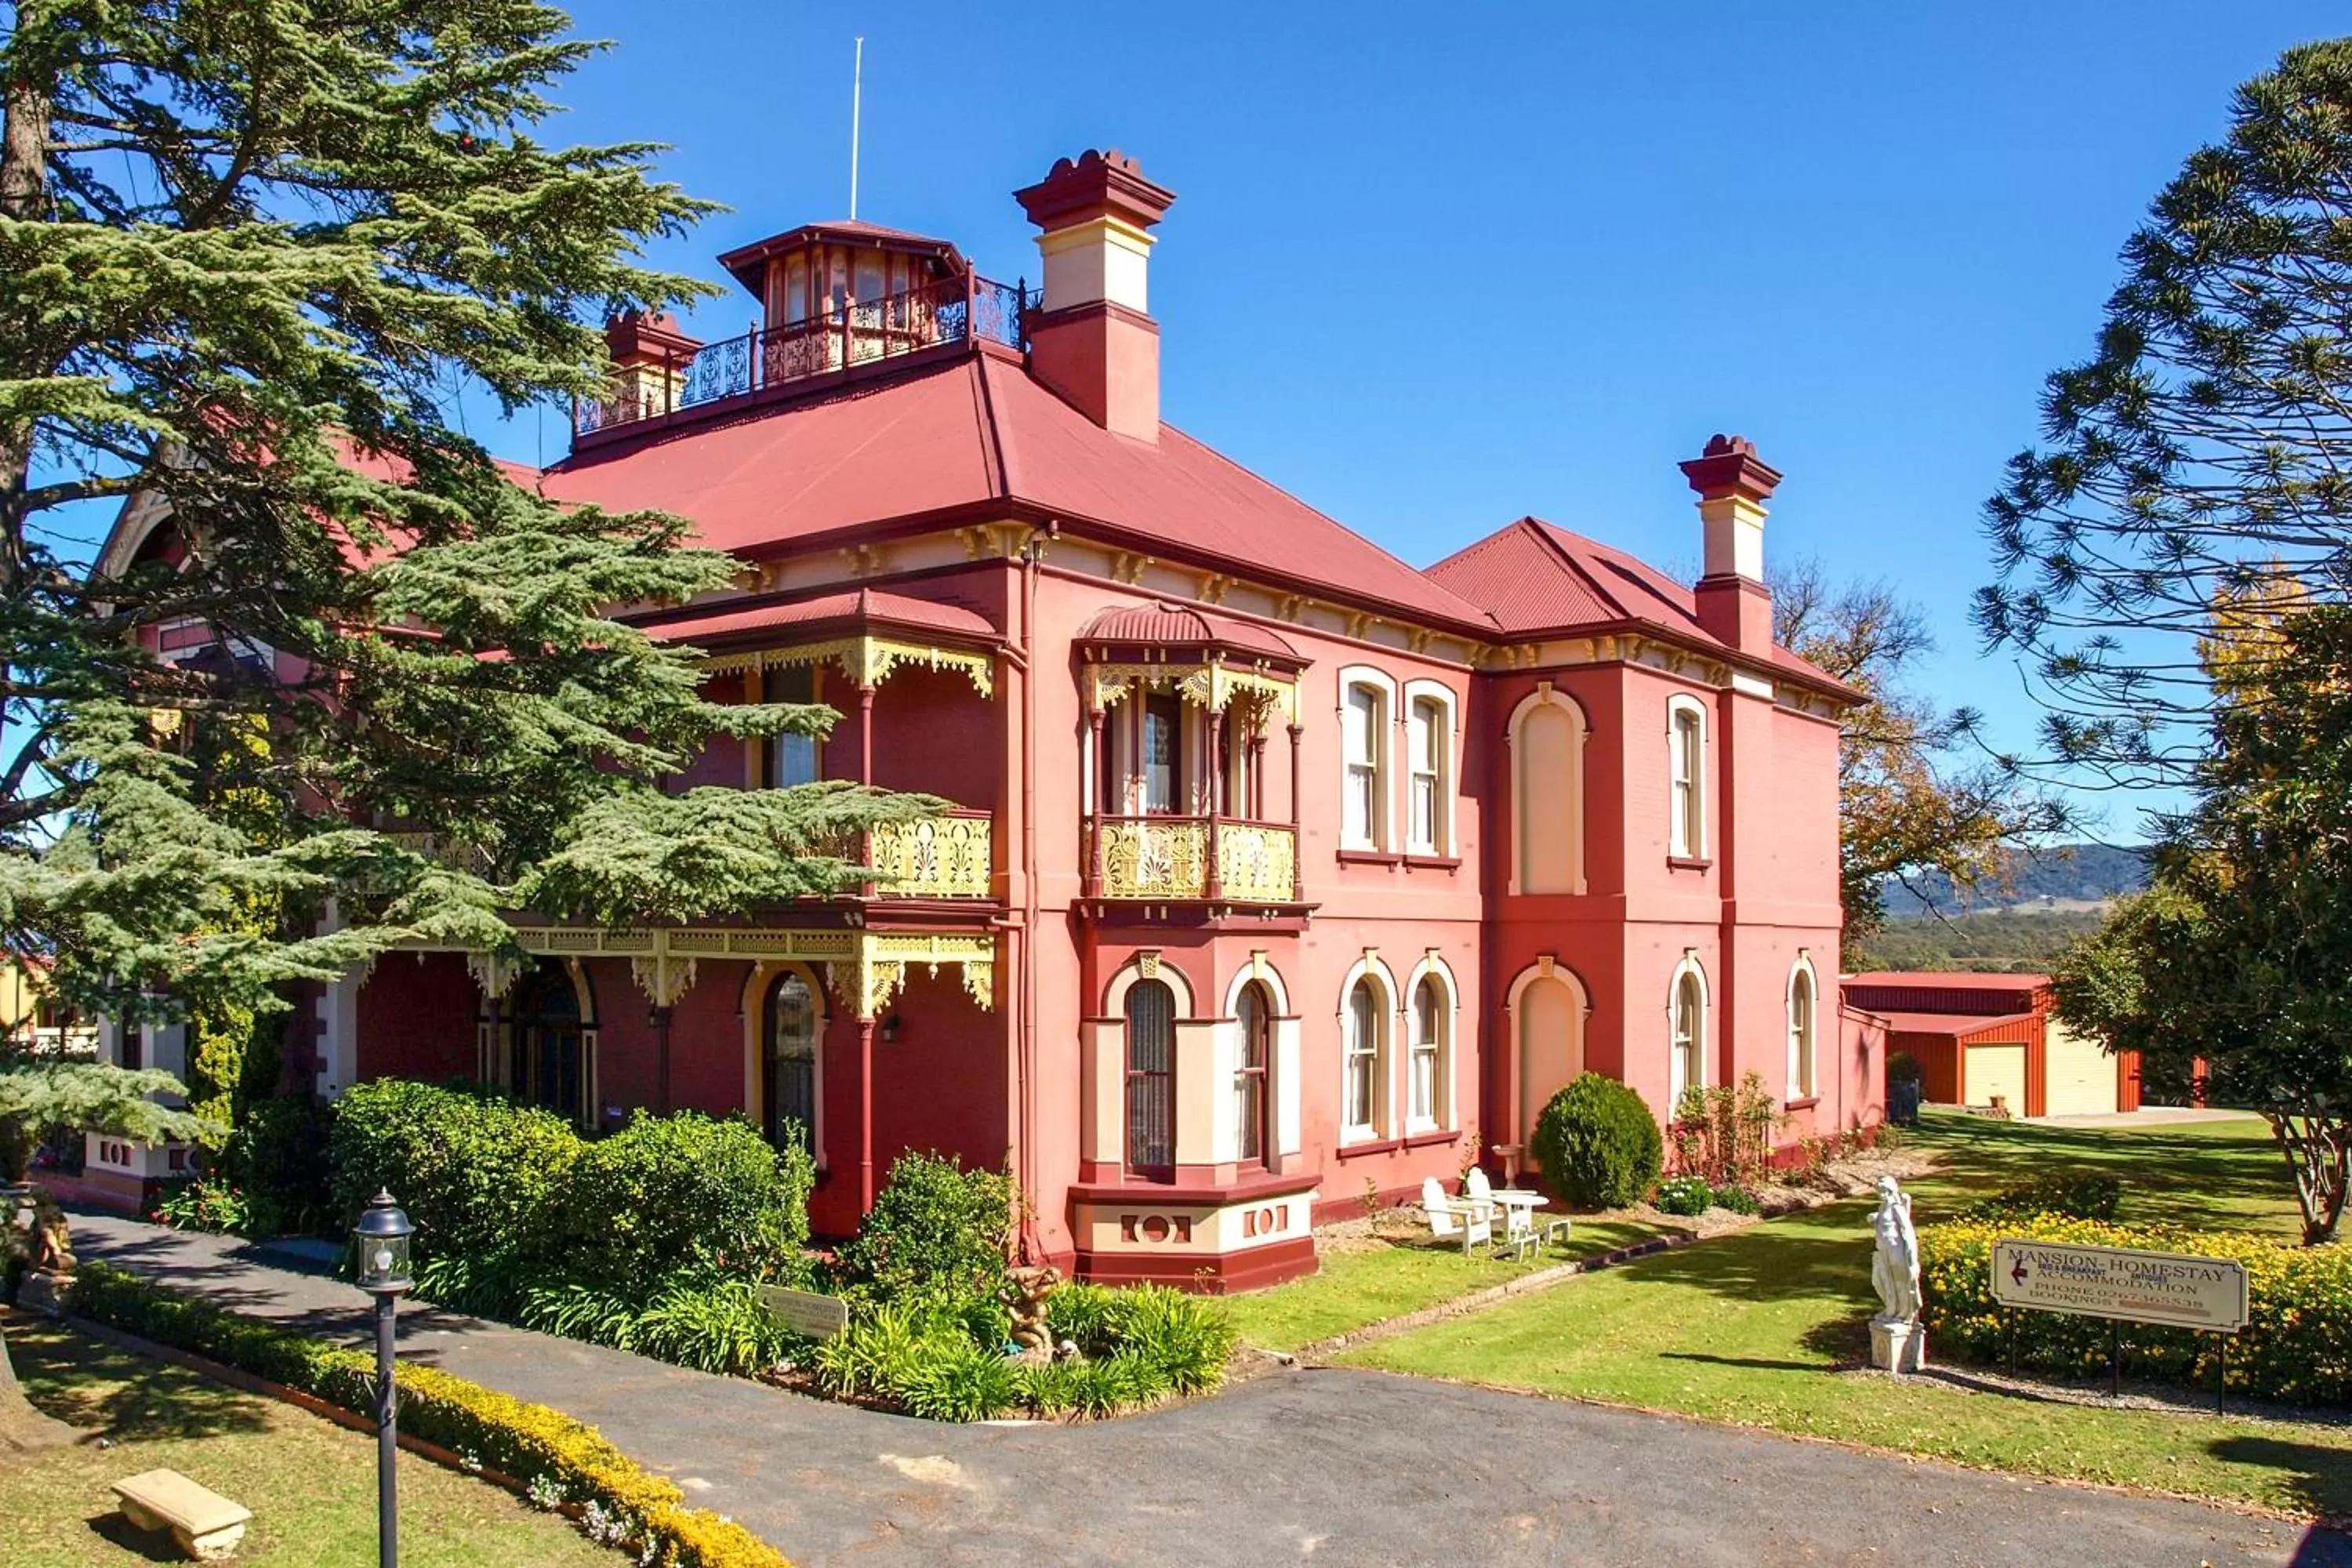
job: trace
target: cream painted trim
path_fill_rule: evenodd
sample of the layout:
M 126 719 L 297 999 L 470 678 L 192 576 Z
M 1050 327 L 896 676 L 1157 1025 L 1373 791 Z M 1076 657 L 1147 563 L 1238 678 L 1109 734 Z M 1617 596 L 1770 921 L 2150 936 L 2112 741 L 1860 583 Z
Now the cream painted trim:
M 1791 967 L 1784 995 L 1789 1050 L 1786 1100 L 1818 1095 L 1822 1005 L 1822 990 L 1819 977 L 1807 949 L 1801 949 Z M 1797 1028 L 1795 1003 L 1798 983 L 1801 977 L 1809 984 L 1811 1003 L 1808 1026 L 1809 1037 L 1801 1046 Z M 1800 1074 L 1801 1064 L 1809 1070 Z
M 1079 247 L 1101 243 L 1116 245 L 1145 257 L 1157 242 L 1148 232 L 1106 214 L 1069 226 L 1040 234 L 1036 241 L 1041 254 L 1048 256 Z
M 1252 963 L 1239 966 L 1226 985 L 1221 1017 L 1236 1018 L 1239 994 L 1244 985 L 1255 980 L 1265 984 L 1273 998 L 1276 1017 L 1290 1016 L 1291 1008 L 1286 983 L 1276 966 L 1265 959 L 1262 950 L 1252 953 Z
M 775 983 L 785 974 L 797 974 L 811 990 L 816 1013 L 811 1138 L 816 1169 L 828 1169 L 824 1139 L 825 1121 L 824 1079 L 828 1053 L 827 1036 L 832 1020 L 825 978 L 808 963 L 786 961 L 763 961 L 753 963 L 739 996 L 739 1009 L 744 1019 L 744 1115 L 764 1132 L 765 1030 L 769 999 Z
M 1458 1126 L 1455 1068 L 1460 1009 L 1460 989 L 1449 966 L 1438 950 L 1429 948 L 1409 973 L 1403 989 L 1401 1014 L 1406 1025 L 1404 1125 L 1407 1134 Z M 1434 1115 L 1420 1119 L 1412 1114 L 1412 1059 L 1418 1013 L 1416 1004 L 1419 988 L 1424 978 L 1436 981 L 1444 996 L 1439 1015 Z
M 1706 705 L 1686 693 L 1676 693 L 1667 698 L 1666 710 L 1668 823 L 1666 843 L 1668 855 L 1672 858 L 1706 859 L 1712 835 L 1711 789 L 1712 776 L 1709 714 Z M 1696 830 L 1688 843 L 1679 847 L 1675 843 L 1676 828 L 1682 826 L 1675 815 L 1675 754 L 1678 716 L 1687 713 L 1696 718 L 1696 755 L 1694 761 L 1693 788 L 1696 801 Z
M 1665 1008 L 1669 1064 L 1667 1116 L 1670 1120 L 1682 1090 L 1693 1085 L 1675 1083 L 1674 1052 L 1676 1008 L 1685 975 L 1697 979 L 1699 1007 L 1693 1039 L 1696 1087 L 1705 1088 L 1709 1084 L 1708 1064 L 1710 1057 L 1708 1033 L 1712 1016 L 1711 987 L 1706 971 L 1695 950 L 1686 950 L 1670 978 Z
M 1570 893 L 1578 896 L 1587 892 L 1586 816 L 1587 780 L 1584 756 L 1593 728 L 1580 702 L 1544 679 L 1514 708 L 1507 723 L 1506 740 L 1510 757 L 1508 807 L 1511 854 L 1507 870 L 1507 892 L 1520 895 L 1525 858 L 1524 837 L 1525 809 L 1528 793 L 1520 767 L 1519 737 L 1526 719 L 1540 707 L 1556 706 L 1565 710 L 1576 729 L 1575 763 L 1569 784 L 1571 859 Z
M 1339 847 L 1345 850 L 1384 852 L 1397 848 L 1396 819 L 1398 731 L 1400 721 L 1399 693 L 1396 679 L 1376 667 L 1358 664 L 1339 668 L 1335 722 L 1340 744 L 1337 782 L 1339 796 Z M 1352 761 L 1347 751 L 1347 713 L 1352 693 L 1360 687 L 1381 693 L 1381 710 L 1371 729 L 1374 795 L 1371 805 L 1373 836 L 1368 840 L 1349 836 L 1348 819 Z
M 1506 1103 L 1507 1121 L 1514 1128 L 1516 1142 L 1524 1149 L 1532 1137 L 1534 1128 L 1524 1124 L 1525 1043 L 1520 1032 L 1519 1007 L 1527 990 L 1538 981 L 1552 980 L 1566 984 L 1577 1006 L 1577 1058 L 1580 1072 L 1585 1069 L 1588 1023 L 1593 1009 L 1589 988 L 1575 970 L 1559 963 L 1554 954 L 1545 953 L 1517 974 L 1506 993 L 1505 1014 L 1509 1038 L 1506 1068 L 1507 1097 Z
M 1129 991 L 1139 981 L 1152 979 L 1168 984 L 1177 1005 L 1175 1022 L 1198 1017 L 1191 982 L 1179 966 L 1168 962 L 1156 951 L 1137 955 L 1119 968 L 1106 985 L 1102 1017 L 1124 1019 L 1124 1001 Z
M 1381 1139 L 1396 1124 L 1395 1061 L 1394 1041 L 1400 1018 L 1400 995 L 1393 974 L 1377 954 L 1369 948 L 1345 973 L 1338 992 L 1337 1027 L 1340 1084 L 1340 1143 L 1344 1145 Z M 1371 979 L 1379 994 L 1374 1016 L 1377 1034 L 1373 1054 L 1371 1121 L 1350 1126 L 1345 1122 L 1350 998 L 1359 980 Z

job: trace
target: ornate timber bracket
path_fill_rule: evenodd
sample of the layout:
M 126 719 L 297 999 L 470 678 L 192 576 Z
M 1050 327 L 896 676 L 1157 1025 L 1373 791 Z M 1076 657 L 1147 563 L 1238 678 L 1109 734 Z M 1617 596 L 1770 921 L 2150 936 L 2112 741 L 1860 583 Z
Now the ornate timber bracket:
M 702 667 L 712 674 L 835 663 L 853 684 L 862 687 L 879 686 L 902 665 L 961 671 L 983 699 L 993 696 L 994 660 L 990 655 L 862 635 L 788 647 L 753 650 L 711 657 Z

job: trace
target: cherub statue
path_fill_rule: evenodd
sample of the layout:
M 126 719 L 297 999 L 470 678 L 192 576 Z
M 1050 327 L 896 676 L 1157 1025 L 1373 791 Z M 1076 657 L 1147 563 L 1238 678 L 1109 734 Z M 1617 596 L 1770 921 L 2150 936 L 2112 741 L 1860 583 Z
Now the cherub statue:
M 1046 1321 L 1046 1299 L 1062 1280 L 1059 1270 L 1050 1266 L 1014 1267 L 1008 1270 L 1004 1297 L 1013 1312 L 1012 1342 L 1022 1349 L 1025 1359 L 1045 1360 L 1052 1357 L 1053 1342 Z
M 1881 1321 L 1916 1323 L 1922 1305 L 1917 1241 L 1911 1215 L 1911 1201 L 1892 1176 L 1882 1176 L 1876 1184 L 1881 1201 L 1873 1221 L 1876 1247 L 1872 1269 L 1873 1282 L 1882 1300 Z

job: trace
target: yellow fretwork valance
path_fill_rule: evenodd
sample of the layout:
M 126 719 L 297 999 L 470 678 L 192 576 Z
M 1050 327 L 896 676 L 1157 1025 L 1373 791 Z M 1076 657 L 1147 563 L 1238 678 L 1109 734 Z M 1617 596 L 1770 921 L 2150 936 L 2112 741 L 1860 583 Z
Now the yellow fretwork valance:
M 719 655 L 707 659 L 703 668 L 713 673 L 835 663 L 849 681 L 860 686 L 879 686 L 901 665 L 962 671 L 983 698 L 992 697 L 994 668 L 991 656 L 869 636 L 860 636 L 783 647 Z
M 1297 722 L 1297 683 L 1295 678 L 1265 668 L 1218 661 L 1200 664 L 1090 664 L 1085 667 L 1086 699 L 1091 710 L 1114 707 L 1134 689 L 1174 689 L 1187 701 L 1212 711 L 1222 711 L 1238 699 L 1255 699 L 1280 708 L 1291 724 Z
M 673 1006 L 694 984 L 698 962 L 703 958 L 793 962 L 824 966 L 830 991 L 862 1019 L 877 1016 L 904 986 L 910 969 L 919 967 L 935 975 L 943 963 L 958 966 L 965 991 L 982 1010 L 992 1009 L 996 939 L 987 932 L 889 932 L 710 927 L 607 929 L 557 926 L 513 927 L 518 944 L 533 956 L 627 957 L 634 979 L 656 1006 Z M 503 994 L 520 974 L 513 959 L 475 952 L 467 959 L 478 981 L 493 995 Z

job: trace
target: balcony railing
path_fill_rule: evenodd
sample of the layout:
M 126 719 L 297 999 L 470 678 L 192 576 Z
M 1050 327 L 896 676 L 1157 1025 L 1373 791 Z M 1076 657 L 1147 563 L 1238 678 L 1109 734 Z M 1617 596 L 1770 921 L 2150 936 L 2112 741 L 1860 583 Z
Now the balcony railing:
M 447 835 L 428 831 L 394 831 L 383 835 L 399 847 L 447 868 L 470 872 L 486 879 L 490 877 L 494 868 L 488 853 L 478 846 L 460 841 Z
M 944 344 L 984 340 L 1016 349 L 1026 348 L 1025 315 L 1041 302 L 1042 291 L 973 277 L 948 279 L 875 300 L 852 302 L 812 319 L 763 329 L 619 371 L 609 397 L 575 402 L 572 419 L 576 437 Z
M 1143 816 L 1093 818 L 1089 880 L 1096 896 L 1121 900 L 1207 900 L 1250 903 L 1292 902 L 1297 899 L 1295 830 L 1289 826 L 1217 816 Z
M 992 818 L 986 814 L 959 813 L 934 820 L 878 826 L 869 835 L 868 864 L 874 868 L 876 891 L 882 896 L 903 898 L 986 898 L 992 891 Z

